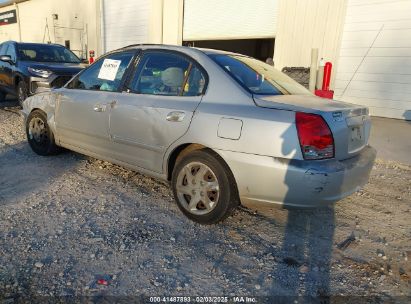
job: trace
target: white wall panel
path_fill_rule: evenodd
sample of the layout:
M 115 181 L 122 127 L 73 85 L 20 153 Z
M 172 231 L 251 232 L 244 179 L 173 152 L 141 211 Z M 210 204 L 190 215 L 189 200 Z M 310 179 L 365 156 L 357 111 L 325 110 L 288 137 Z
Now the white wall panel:
M 355 81 L 368 81 L 380 83 L 384 82 L 389 83 L 396 83 L 403 84 L 401 83 L 411 84 L 411 75 L 409 74 L 382 74 L 384 73 L 376 74 L 371 74 L 357 73 L 353 79 Z
M 335 65 L 339 54 L 343 26 L 346 10 L 346 4 L 347 0 L 280 0 L 277 37 L 275 43 L 274 61 L 277 68 L 281 69 L 286 66 L 289 67 L 309 67 L 311 62 L 311 48 L 319 48 L 319 57 L 331 62 Z
M 373 115 L 411 120 L 411 0 L 349 0 L 347 10 L 335 84 L 335 95 L 337 99 L 368 106 Z

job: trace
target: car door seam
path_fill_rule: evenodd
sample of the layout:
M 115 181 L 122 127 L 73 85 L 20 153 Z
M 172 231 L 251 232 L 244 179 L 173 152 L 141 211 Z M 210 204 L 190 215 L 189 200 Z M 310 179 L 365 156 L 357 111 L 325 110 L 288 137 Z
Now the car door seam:
M 158 146 L 148 145 L 135 140 L 130 139 L 117 136 L 111 136 L 114 142 L 126 144 L 140 147 L 146 149 L 151 150 L 156 152 L 160 152 L 164 151 L 165 146 Z

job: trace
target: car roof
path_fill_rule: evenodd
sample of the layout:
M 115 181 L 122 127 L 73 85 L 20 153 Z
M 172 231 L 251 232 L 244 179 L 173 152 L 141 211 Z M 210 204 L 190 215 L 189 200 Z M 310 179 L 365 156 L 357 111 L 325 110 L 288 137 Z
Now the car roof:
M 31 45 L 48 46 L 57 46 L 64 47 L 63 45 L 54 43 L 43 43 L 27 42 L 19 42 L 11 40 L 10 41 L 6 41 L 2 43 L 13 43 L 19 45 Z
M 156 49 L 177 50 L 182 51 L 182 52 L 199 51 L 206 54 L 207 55 L 215 55 L 219 54 L 244 56 L 244 55 L 232 52 L 231 52 L 220 50 L 206 48 L 202 48 L 183 46 L 174 45 L 158 44 L 136 44 L 132 45 L 129 45 L 115 51 L 117 51 L 131 49 Z

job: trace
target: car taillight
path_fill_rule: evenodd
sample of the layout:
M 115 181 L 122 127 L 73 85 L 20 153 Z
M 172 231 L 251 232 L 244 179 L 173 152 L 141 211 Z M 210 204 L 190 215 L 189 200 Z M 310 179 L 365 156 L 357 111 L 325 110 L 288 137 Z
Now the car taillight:
M 319 159 L 334 158 L 334 141 L 333 136 L 329 127 L 325 121 L 320 115 L 298 112 L 296 114 L 296 125 L 301 148 L 304 159 Z

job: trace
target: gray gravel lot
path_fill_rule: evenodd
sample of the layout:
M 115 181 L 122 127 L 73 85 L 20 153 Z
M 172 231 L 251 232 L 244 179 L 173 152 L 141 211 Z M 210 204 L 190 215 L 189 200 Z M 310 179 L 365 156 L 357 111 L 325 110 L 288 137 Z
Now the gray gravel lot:
M 262 210 L 257 212 L 242 208 L 220 225 L 202 226 L 191 222 L 182 215 L 175 204 L 167 184 L 108 163 L 67 151 L 55 157 L 39 157 L 31 151 L 25 139 L 22 119 L 13 103 L 2 103 L 0 107 L 0 299 L 13 304 L 13 299 L 43 296 L 131 296 L 143 294 L 149 296 L 169 295 L 212 296 L 287 296 L 291 295 L 326 296 L 379 296 L 383 301 L 406 302 L 411 295 L 410 279 L 411 275 L 411 167 L 381 160 L 375 165 L 370 182 L 363 190 L 326 209 L 310 210 Z

